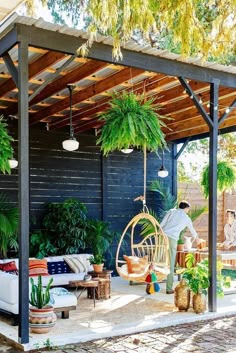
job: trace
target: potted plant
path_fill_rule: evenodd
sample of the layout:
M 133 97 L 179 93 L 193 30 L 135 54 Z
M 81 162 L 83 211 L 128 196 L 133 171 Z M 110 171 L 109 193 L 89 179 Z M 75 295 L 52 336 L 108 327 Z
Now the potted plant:
M 217 188 L 219 192 L 222 192 L 227 189 L 231 189 L 235 184 L 236 180 L 236 175 L 234 166 L 230 163 L 226 161 L 219 161 L 217 164 Z M 202 174 L 201 183 L 205 197 L 206 198 L 208 198 L 209 194 L 209 165 L 207 165 L 203 170 Z
M 206 297 L 207 291 L 210 285 L 209 276 L 208 261 L 209 260 L 205 259 L 199 263 L 197 263 L 193 254 L 188 254 L 186 257 L 186 269 L 181 271 L 182 277 L 186 282 L 193 294 L 193 308 L 196 313 L 203 313 L 206 309 Z M 221 274 L 222 266 L 221 262 L 217 262 L 217 294 L 220 298 L 224 295 L 223 288 L 229 287 L 230 283 L 228 279 Z
M 101 144 L 101 149 L 106 156 L 111 151 L 131 148 L 146 149 L 153 151 L 155 151 L 166 146 L 165 136 L 161 129 L 166 125 L 162 122 L 163 117 L 157 113 L 158 106 L 153 105 L 153 100 L 147 99 L 146 101 L 143 95 L 137 95 L 132 92 L 121 91 L 113 95 L 111 101 L 109 102 L 110 107 L 106 112 L 101 114 L 100 119 L 105 123 L 102 128 L 101 134 L 97 140 L 97 144 Z
M 3 116 L 0 116 L 0 171 L 4 173 L 6 172 L 9 174 L 11 173 L 11 169 L 10 166 L 9 161 L 13 156 L 13 150 L 11 144 L 13 140 L 13 139 L 8 133 L 7 128 L 8 124 L 4 121 Z
M 89 259 L 91 265 L 93 265 L 94 271 L 95 272 L 101 272 L 103 271 L 104 263 L 105 260 L 102 254 L 97 254 L 90 256 Z
M 177 245 L 177 251 L 183 251 L 184 249 L 184 240 L 182 236 L 182 231 L 181 233 L 178 240 Z
M 35 284 L 34 280 L 31 276 L 30 280 L 31 286 L 31 291 L 29 303 L 31 304 L 30 309 L 29 321 L 29 325 L 31 329 L 31 332 L 36 333 L 45 333 L 49 332 L 50 328 L 54 326 L 56 321 L 56 316 L 54 312 L 53 306 L 49 304 L 50 302 L 50 287 L 53 281 L 52 277 L 45 288 L 42 285 L 42 278 L 41 274 L 38 278 L 37 284 Z
M 89 259 L 91 265 L 92 264 L 95 272 L 102 272 L 103 267 L 104 263 L 104 255 L 105 253 L 108 249 L 112 241 L 114 236 L 114 232 L 112 232 L 109 228 L 109 224 L 106 222 L 99 220 L 90 220 L 88 227 L 87 234 L 87 239 L 88 247 L 91 248 L 93 256 L 92 255 Z M 97 265 L 103 265 L 98 268 L 97 269 Z

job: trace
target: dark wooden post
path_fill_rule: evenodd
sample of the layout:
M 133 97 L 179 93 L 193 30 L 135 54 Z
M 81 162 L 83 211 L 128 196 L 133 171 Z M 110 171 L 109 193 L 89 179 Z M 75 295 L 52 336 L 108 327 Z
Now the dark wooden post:
M 20 222 L 19 227 L 19 327 L 18 334 L 20 343 L 29 343 L 29 273 L 28 269 L 29 251 L 29 133 L 28 110 L 28 43 L 26 39 L 22 38 L 23 39 L 19 42 L 18 57 L 19 64 L 18 69 L 18 111 L 19 115 L 18 126 L 18 133 L 19 143 L 18 147 L 19 151 L 19 218 Z
M 219 80 L 215 80 L 211 85 L 210 90 L 210 117 L 212 122 L 212 126 L 210 126 L 210 131 L 209 138 L 210 136 L 209 155 L 209 234 L 208 238 L 209 256 L 209 263 L 210 285 L 209 289 L 208 294 L 209 311 L 213 312 L 217 311 L 217 293 L 216 262 L 217 256 L 216 252 L 217 234 L 217 155 L 218 133 L 218 100 L 219 84 Z

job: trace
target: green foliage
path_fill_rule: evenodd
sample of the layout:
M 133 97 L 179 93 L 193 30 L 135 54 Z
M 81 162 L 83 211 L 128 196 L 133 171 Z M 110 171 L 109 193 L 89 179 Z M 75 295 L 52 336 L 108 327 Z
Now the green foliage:
M 42 275 L 38 276 L 38 283 L 36 284 L 34 283 L 34 279 L 32 278 L 30 278 L 31 288 L 30 300 L 29 301 L 31 305 L 39 309 L 41 309 L 47 305 L 50 301 L 50 287 L 53 281 L 53 277 L 52 279 L 51 277 L 45 289 L 42 285 Z
M 103 264 L 105 260 L 102 254 L 96 254 L 91 256 L 87 259 L 90 261 L 90 264 L 95 264 L 100 265 L 98 264 Z
M 53 241 L 54 240 L 49 238 L 49 234 L 44 230 L 35 230 L 31 233 L 30 238 L 30 256 L 35 257 L 41 259 L 47 256 L 54 255 L 56 255 L 58 251 L 58 248 L 54 246 Z
M 9 159 L 13 158 L 13 150 L 11 146 L 11 141 L 12 143 L 13 139 L 8 133 L 7 128 L 7 123 L 4 121 L 2 115 L 0 118 L 0 171 L 4 173 L 6 172 L 10 174 L 11 173 L 11 169 L 9 163 Z
M 233 55 L 235 54 L 235 45 L 234 41 L 236 29 L 235 26 L 235 0 L 220 1 L 216 0 L 193 0 L 189 1 L 183 0 L 167 0 L 163 1 L 157 0 L 129 0 L 125 1 L 115 0 L 40 0 L 47 3 L 56 21 L 63 23 L 66 13 L 69 18 L 68 24 L 72 22 L 75 26 L 81 18 L 81 13 L 90 18 L 86 29 L 90 34 L 90 38 L 85 44 L 87 49 L 90 47 L 97 33 L 113 36 L 113 57 L 117 60 L 122 58 L 121 46 L 132 38 L 136 39 L 139 43 L 148 44 L 159 49 L 168 49 L 186 56 L 196 56 L 224 62 Z M 32 11 L 32 4 L 34 0 L 26 0 L 29 9 Z M 84 46 L 79 50 L 79 54 L 84 50 Z
M 170 188 L 166 186 L 164 182 L 158 179 L 155 180 L 151 182 L 150 190 L 159 194 L 161 198 L 161 202 L 159 206 L 158 213 L 158 219 L 161 221 L 167 211 L 177 206 L 177 200 L 176 196 L 172 194 Z
M 164 134 L 161 129 L 165 125 L 162 121 L 163 118 L 156 111 L 157 107 L 152 105 L 152 100 L 148 100 L 144 101 L 144 97 L 135 95 L 133 92 L 128 93 L 123 91 L 122 93 L 117 93 L 113 95 L 111 101 L 109 102 L 110 108 L 105 113 L 101 113 L 100 120 L 105 122 L 100 136 L 97 141 L 97 144 L 101 144 L 101 149 L 105 155 L 115 150 L 119 150 L 127 148 L 131 146 L 142 150 L 145 146 L 149 150 L 155 151 L 159 148 L 163 148 L 166 144 Z
M 165 185 L 163 181 L 157 179 L 151 182 L 150 190 L 159 194 L 160 198 L 161 198 L 160 203 L 158 206 L 158 213 L 153 210 L 149 209 L 150 214 L 160 223 L 164 216 L 167 211 L 177 206 L 177 199 L 171 192 L 169 187 Z M 145 237 L 149 234 L 153 233 L 155 231 L 153 226 L 150 222 L 150 221 L 142 219 L 139 223 L 143 225 L 142 226 L 141 235 Z
M 217 163 L 217 186 L 218 192 L 222 192 L 227 189 L 231 189 L 235 184 L 236 180 L 236 175 L 234 166 L 230 163 L 226 161 L 221 161 Z M 201 185 L 203 188 L 203 190 L 205 198 L 208 198 L 209 194 L 209 165 L 207 165 L 204 169 L 202 174 Z
M 87 244 L 86 242 L 87 234 L 87 226 L 88 222 L 87 217 L 87 211 L 86 206 L 82 203 L 76 200 L 72 199 L 68 199 L 63 202 L 59 203 L 48 203 L 48 213 L 43 220 L 43 224 L 45 228 L 45 232 L 53 246 L 53 247 L 58 249 L 58 254 L 67 254 L 76 253 L 80 250 L 85 248 Z
M 206 259 L 197 264 L 193 254 L 188 254 L 186 257 L 186 269 L 181 271 L 183 275 L 182 278 L 185 279 L 187 284 L 191 290 L 195 294 L 201 294 L 199 293 L 207 294 L 207 290 L 210 285 L 209 277 L 208 260 Z M 230 282 L 221 274 L 222 266 L 221 262 L 217 262 L 217 294 L 220 298 L 224 295 L 223 288 L 230 286 Z
M 3 258 L 7 257 L 7 251 L 10 247 L 11 248 L 16 250 L 18 248 L 17 237 L 18 224 L 19 216 L 18 209 L 16 208 L 12 208 L 9 203 L 9 201 L 4 193 L 0 193 L 0 257 L 4 257 Z
M 87 241 L 87 247 L 91 248 L 95 261 L 98 259 L 98 261 L 102 258 L 103 259 L 105 253 L 109 248 L 113 240 L 114 234 L 114 232 L 110 231 L 108 223 L 100 220 L 90 220 L 88 224 L 87 238 L 86 243 Z
M 193 222 L 200 216 L 206 212 L 207 211 L 207 207 L 205 206 L 197 206 L 195 205 L 190 208 L 188 215 L 192 221 Z M 184 244 L 184 239 L 183 239 L 185 232 L 186 234 L 187 228 L 187 226 L 180 234 L 178 242 L 178 244 Z

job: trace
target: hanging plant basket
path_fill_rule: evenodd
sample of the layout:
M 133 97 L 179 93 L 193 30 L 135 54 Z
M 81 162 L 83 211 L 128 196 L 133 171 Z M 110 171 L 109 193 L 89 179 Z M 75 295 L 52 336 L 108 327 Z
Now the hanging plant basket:
M 2 116 L 0 118 L 0 171 L 5 174 L 6 172 L 10 174 L 11 172 L 9 161 L 13 156 L 13 150 L 11 146 L 11 141 L 12 143 L 13 139 L 8 133 L 7 128 L 7 124 L 4 120 Z
M 155 151 L 159 148 L 163 148 L 166 144 L 165 140 L 165 136 L 161 128 L 166 126 L 162 119 L 166 118 L 157 113 L 158 106 L 153 105 L 153 100 L 145 100 L 143 95 L 137 95 L 132 92 L 124 92 L 113 95 L 110 104 L 110 108 L 104 113 L 100 114 L 100 120 L 104 121 L 101 134 L 96 143 L 100 145 L 104 155 L 108 155 L 108 153 L 117 150 L 127 149 L 131 147 L 141 149 L 147 148 L 148 150 Z
M 217 188 L 218 192 L 222 193 L 224 191 L 228 189 L 230 189 L 235 185 L 236 181 L 236 174 L 235 167 L 230 163 L 225 161 L 221 161 L 217 163 Z M 205 198 L 208 198 L 209 194 L 209 165 L 207 165 L 203 170 L 202 174 L 201 185 L 202 186 Z

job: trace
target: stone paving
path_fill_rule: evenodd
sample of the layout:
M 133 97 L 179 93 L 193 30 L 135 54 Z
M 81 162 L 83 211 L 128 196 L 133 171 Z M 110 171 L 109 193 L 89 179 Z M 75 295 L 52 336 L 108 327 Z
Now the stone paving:
M 199 321 L 195 323 L 179 325 L 141 333 L 135 334 L 128 336 L 122 336 L 95 341 L 60 347 L 52 347 L 49 340 L 45 342 L 45 348 L 36 352 L 53 353 L 155 353 L 211 353 L 236 353 L 236 316 L 224 318 L 206 321 Z M 0 353 L 17 353 L 22 352 L 8 345 L 4 339 L 0 339 Z M 32 353 L 36 351 L 29 351 Z

